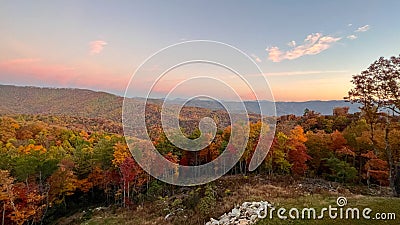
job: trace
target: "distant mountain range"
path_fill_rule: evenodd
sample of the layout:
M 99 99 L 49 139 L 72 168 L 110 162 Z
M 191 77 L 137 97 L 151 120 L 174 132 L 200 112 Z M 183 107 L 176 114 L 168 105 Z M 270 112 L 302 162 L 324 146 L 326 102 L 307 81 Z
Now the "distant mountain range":
M 280 116 L 285 115 L 293 114 L 299 116 L 304 114 L 305 109 L 313 110 L 324 115 L 332 115 L 334 107 L 349 107 L 349 112 L 354 113 L 359 111 L 359 104 L 352 104 L 343 100 L 333 100 L 329 101 L 316 101 L 294 102 L 275 102 L 276 111 L 276 115 Z M 221 110 L 224 106 L 229 109 L 233 112 L 240 113 L 244 112 L 244 108 L 250 113 L 260 114 L 262 110 L 262 115 L 272 115 L 274 112 L 273 108 L 274 104 L 269 101 L 261 101 L 258 103 L 255 101 L 245 101 L 244 103 L 227 101 L 218 102 L 209 100 L 192 100 L 187 102 L 183 99 L 174 99 L 174 100 L 167 101 L 171 104 L 181 104 L 185 103 L 186 106 L 191 106 L 211 109 L 214 110 Z
M 92 118 L 100 117 L 120 122 L 122 109 L 123 97 L 104 92 L 98 92 L 84 89 L 25 87 L 9 85 L 0 85 L 0 114 L 39 114 L 76 116 Z M 313 110 L 324 115 L 331 115 L 334 107 L 340 107 L 347 106 L 350 108 L 349 113 L 359 112 L 358 105 L 348 103 L 342 100 L 334 100 L 332 101 L 317 101 L 295 102 L 275 102 L 277 116 L 290 114 L 299 115 L 303 115 L 305 109 Z M 257 102 L 251 101 L 244 102 L 245 107 L 249 113 L 259 114 L 261 110 L 266 115 L 273 113 L 272 103 L 267 101 L 261 101 L 259 108 Z M 186 103 L 185 106 L 198 107 L 213 110 L 220 110 L 224 108 L 220 103 L 208 100 L 193 100 Z M 242 103 L 236 102 L 223 101 L 222 103 L 233 112 L 238 113 L 243 111 Z M 187 100 L 179 99 L 167 101 L 170 104 L 182 104 Z M 164 101 L 159 99 L 150 99 L 149 102 L 156 105 L 159 105 Z M 143 101 L 143 98 L 134 98 L 138 101 Z

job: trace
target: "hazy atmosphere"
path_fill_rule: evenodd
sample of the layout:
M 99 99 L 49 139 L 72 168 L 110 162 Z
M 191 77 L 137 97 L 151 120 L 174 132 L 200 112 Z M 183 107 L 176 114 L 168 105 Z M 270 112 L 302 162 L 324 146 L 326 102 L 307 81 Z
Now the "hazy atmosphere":
M 106 91 L 119 95 L 123 95 L 131 75 L 146 58 L 160 49 L 179 42 L 200 39 L 220 41 L 237 47 L 253 58 L 269 81 L 276 101 L 332 100 L 343 99 L 350 87 L 351 76 L 366 68 L 370 63 L 381 56 L 388 57 L 395 54 L 400 45 L 398 38 L 400 34 L 400 20 L 393 19 L 400 7 L 400 1 L 334 1 L 330 2 L 310 1 L 256 1 L 251 3 L 236 1 L 120 1 L 117 5 L 109 1 L 3 1 L 0 11 L 0 84 L 28 85 L 52 87 L 75 87 Z M 153 73 L 160 73 L 155 67 Z M 145 94 L 138 92 L 138 96 Z

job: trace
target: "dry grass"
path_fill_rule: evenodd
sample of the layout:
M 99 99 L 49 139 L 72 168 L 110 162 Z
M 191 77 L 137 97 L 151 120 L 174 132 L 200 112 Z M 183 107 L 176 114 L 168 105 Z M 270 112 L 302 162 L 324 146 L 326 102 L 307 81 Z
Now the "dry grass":
M 105 210 L 93 213 L 87 221 L 77 220 L 70 224 L 86 224 L 90 225 L 123 224 L 148 225 L 153 224 L 176 225 L 192 225 L 203 224 L 210 219 L 210 217 L 216 218 L 225 213 L 230 211 L 234 207 L 241 204 L 245 201 L 267 201 L 276 206 L 284 204 L 286 206 L 301 206 L 306 207 L 317 203 L 317 206 L 331 204 L 337 197 L 343 195 L 354 200 L 359 204 L 364 204 L 366 197 L 350 191 L 351 188 L 344 187 L 336 183 L 332 183 L 320 180 L 306 180 L 296 181 L 289 177 L 274 177 L 256 176 L 248 177 L 236 175 L 238 176 L 226 176 L 218 180 L 213 183 L 215 192 L 217 197 L 217 207 L 214 207 L 209 214 L 205 215 L 199 212 L 198 208 L 189 209 L 185 209 L 166 220 L 164 218 L 170 211 L 165 209 L 177 199 L 184 199 L 184 197 L 189 195 L 188 190 L 177 194 L 173 197 L 151 202 L 146 202 L 141 206 L 137 206 L 132 209 L 125 209 L 117 208 L 114 210 Z M 194 190 L 199 187 L 189 189 Z M 262 224 L 270 224 L 268 223 L 259 223 Z

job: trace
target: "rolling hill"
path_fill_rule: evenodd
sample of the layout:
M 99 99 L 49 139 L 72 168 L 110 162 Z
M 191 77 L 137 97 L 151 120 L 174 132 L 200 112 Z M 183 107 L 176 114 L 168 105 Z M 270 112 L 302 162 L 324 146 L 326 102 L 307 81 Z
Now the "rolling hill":
M 120 121 L 121 109 L 123 98 L 104 92 L 97 92 L 89 90 L 81 89 L 51 88 L 27 87 L 23 87 L 7 85 L 0 85 L 0 114 L 30 114 L 63 115 L 93 118 L 104 118 L 116 121 Z
M 104 92 L 99 92 L 83 89 L 56 88 L 25 87 L 9 85 L 0 85 L 0 114 L 30 114 L 61 115 L 91 118 L 103 118 L 117 122 L 121 122 L 121 117 L 123 97 Z M 331 101 L 318 101 L 296 102 L 276 102 L 276 111 L 278 116 L 292 114 L 301 116 L 306 108 L 320 113 L 324 115 L 328 115 L 332 114 L 332 108 L 340 106 L 347 106 L 350 108 L 349 112 L 353 113 L 358 111 L 358 106 L 341 100 L 335 100 Z M 185 105 L 198 108 L 204 108 L 205 112 L 222 110 L 223 108 L 219 103 L 206 100 L 192 100 Z M 257 105 L 257 102 L 251 101 L 247 101 L 245 106 L 249 113 L 259 114 L 260 110 Z M 271 113 L 271 102 L 261 100 L 260 105 L 265 115 Z M 241 103 L 235 102 L 222 102 L 236 113 L 240 113 L 240 107 Z M 181 104 L 186 100 L 180 99 L 176 99 L 168 102 L 171 104 Z M 159 106 L 162 101 L 154 99 L 148 102 Z M 134 100 L 141 101 L 144 99 L 138 98 Z M 200 109 L 195 109 L 198 111 L 203 111 Z

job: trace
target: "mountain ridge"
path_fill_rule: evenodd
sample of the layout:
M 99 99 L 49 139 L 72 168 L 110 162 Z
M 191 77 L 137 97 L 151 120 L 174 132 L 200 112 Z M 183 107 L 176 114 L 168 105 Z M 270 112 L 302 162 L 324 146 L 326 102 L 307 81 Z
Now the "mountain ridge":
M 7 85 L 0 84 L 0 114 L 46 114 L 79 116 L 93 118 L 97 117 L 111 119 L 115 121 L 120 121 L 122 111 L 123 97 L 103 91 L 95 91 L 87 89 L 71 88 L 56 88 L 25 86 Z M 359 112 L 358 105 L 349 103 L 342 100 L 331 100 L 327 101 L 317 100 L 309 100 L 311 101 L 297 102 L 279 101 L 275 102 L 277 116 L 292 114 L 297 115 L 302 115 L 305 109 L 313 110 L 324 115 L 331 115 L 334 107 L 349 107 L 349 113 Z M 273 115 L 274 113 L 272 102 L 268 101 L 244 101 L 246 109 L 249 113 L 260 114 L 262 110 L 264 115 Z M 223 110 L 222 104 L 212 101 L 195 99 L 186 103 L 185 106 L 198 107 L 213 110 Z M 232 112 L 239 113 L 243 111 L 240 102 L 222 101 Z M 170 104 L 181 104 L 187 101 L 184 99 L 175 99 L 166 101 Z M 149 99 L 148 102 L 158 105 L 162 104 L 163 99 Z M 132 99 L 143 102 L 144 98 L 137 97 Z

